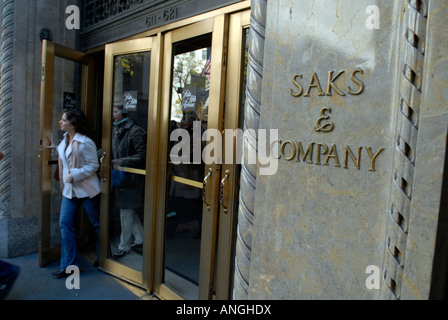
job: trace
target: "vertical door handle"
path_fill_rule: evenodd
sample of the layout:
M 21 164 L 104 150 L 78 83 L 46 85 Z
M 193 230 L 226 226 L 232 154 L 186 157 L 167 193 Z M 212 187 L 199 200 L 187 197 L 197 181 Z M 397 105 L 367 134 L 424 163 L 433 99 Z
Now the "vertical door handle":
M 224 193 L 225 181 L 229 179 L 230 173 L 230 171 L 226 169 L 225 176 L 221 181 L 220 188 L 220 202 L 222 207 L 223 207 L 225 215 L 226 214 L 227 214 L 229 210 L 228 209 L 224 204 Z
M 100 174 L 102 182 L 106 182 L 105 174 L 104 173 L 104 169 L 103 164 L 104 166 L 104 160 L 106 159 L 107 155 L 107 154 L 105 151 L 102 155 L 102 157 L 100 159 Z
M 207 208 L 208 212 L 211 208 L 211 205 L 207 202 L 207 198 L 206 193 L 207 185 L 208 181 L 212 174 L 213 170 L 210 168 L 208 171 L 208 173 L 204 179 L 203 183 L 203 187 L 202 198 L 204 203 Z

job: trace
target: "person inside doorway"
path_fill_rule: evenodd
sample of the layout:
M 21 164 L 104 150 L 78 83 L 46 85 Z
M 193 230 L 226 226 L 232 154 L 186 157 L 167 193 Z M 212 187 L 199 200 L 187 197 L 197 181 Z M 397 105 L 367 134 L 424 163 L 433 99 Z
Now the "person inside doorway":
M 143 128 L 139 126 L 128 116 L 128 112 L 121 106 L 113 106 L 113 122 L 112 149 L 112 163 L 113 169 L 111 173 L 111 186 L 114 193 L 114 207 L 120 210 L 121 233 L 118 248 L 113 254 L 113 258 L 120 258 L 128 254 L 131 250 L 141 253 L 143 244 L 143 228 L 142 223 L 137 213 L 143 207 L 144 197 L 144 184 L 145 180 L 143 175 L 127 172 L 122 168 L 144 169 L 146 158 L 146 134 Z
M 58 147 L 55 146 L 52 137 L 48 137 L 50 144 L 48 148 L 57 151 L 58 157 L 58 179 L 61 185 L 62 195 L 60 214 L 61 242 L 61 248 L 60 269 L 52 273 L 55 277 L 65 277 L 69 275 L 65 270 L 70 266 L 79 266 L 79 258 L 77 250 L 77 238 L 75 230 L 75 218 L 79 208 L 83 206 L 96 234 L 97 239 L 97 257 L 99 253 L 99 216 L 100 194 L 100 181 L 97 173 L 99 166 L 96 143 L 89 137 L 92 132 L 88 123 L 88 119 L 83 112 L 75 108 L 64 109 L 60 122 L 59 120 L 60 129 L 65 132 L 64 137 Z

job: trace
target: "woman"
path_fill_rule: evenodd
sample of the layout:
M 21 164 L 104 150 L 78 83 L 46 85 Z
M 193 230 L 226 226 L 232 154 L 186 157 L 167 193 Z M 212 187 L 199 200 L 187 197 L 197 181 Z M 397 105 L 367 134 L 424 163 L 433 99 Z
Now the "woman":
M 62 131 L 65 131 L 64 138 L 57 148 L 58 155 L 59 175 L 62 190 L 62 199 L 60 213 L 61 243 L 61 252 L 60 269 L 52 274 L 58 277 L 63 277 L 69 275 L 65 273 L 66 268 L 73 265 L 78 267 L 79 261 L 77 249 L 74 219 L 79 207 L 83 205 L 97 236 L 97 255 L 98 253 L 99 225 L 99 205 L 100 183 L 97 173 L 99 166 L 98 162 L 97 149 L 94 141 L 87 136 L 89 132 L 87 118 L 81 110 L 74 109 L 65 110 L 59 123 Z M 51 145 L 49 148 L 56 148 L 50 138 Z

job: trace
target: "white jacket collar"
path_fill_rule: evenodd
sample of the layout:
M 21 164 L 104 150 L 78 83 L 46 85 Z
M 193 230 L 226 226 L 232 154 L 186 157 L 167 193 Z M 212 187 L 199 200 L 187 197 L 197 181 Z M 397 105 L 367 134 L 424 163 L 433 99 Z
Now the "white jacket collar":
M 73 141 L 77 141 L 81 143 L 85 143 L 86 138 L 87 138 L 86 136 L 79 133 L 76 133 L 73 139 Z M 65 140 L 68 134 L 67 131 L 64 135 Z

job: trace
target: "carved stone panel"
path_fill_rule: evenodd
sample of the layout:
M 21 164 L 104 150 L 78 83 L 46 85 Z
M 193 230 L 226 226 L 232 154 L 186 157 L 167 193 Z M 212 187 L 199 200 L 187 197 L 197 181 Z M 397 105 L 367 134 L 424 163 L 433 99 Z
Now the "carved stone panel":
M 270 142 L 270 156 L 278 160 L 278 171 L 271 175 L 257 175 L 251 259 L 248 292 L 249 299 L 375 299 L 426 298 L 430 296 L 432 260 L 436 255 L 437 222 L 439 218 L 447 134 L 446 112 L 441 112 L 447 96 L 431 75 L 437 74 L 439 81 L 446 78 L 446 41 L 436 36 L 428 43 L 427 29 L 431 26 L 435 35 L 437 24 L 446 28 L 446 21 L 440 20 L 448 5 L 442 1 L 419 0 L 381 1 L 372 6 L 372 1 L 362 0 L 354 2 L 330 0 L 303 1 L 267 0 L 266 31 L 260 125 L 263 129 L 278 129 L 278 140 Z M 433 191 L 433 202 L 425 201 L 422 193 L 416 194 L 419 189 Z M 421 150 L 430 149 L 431 143 L 438 149 L 436 159 Z M 445 69 L 436 72 L 433 63 Z M 431 166 L 423 165 L 431 159 Z

